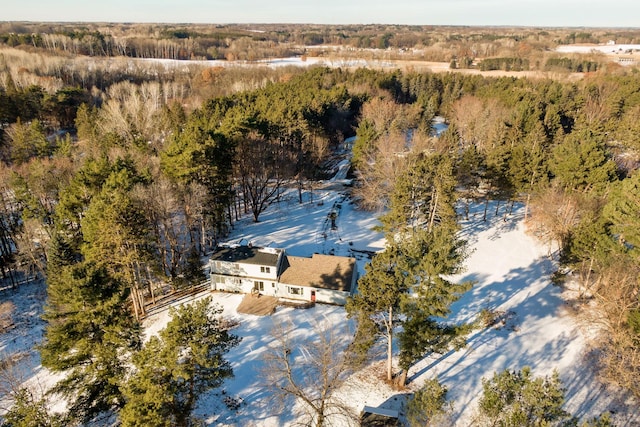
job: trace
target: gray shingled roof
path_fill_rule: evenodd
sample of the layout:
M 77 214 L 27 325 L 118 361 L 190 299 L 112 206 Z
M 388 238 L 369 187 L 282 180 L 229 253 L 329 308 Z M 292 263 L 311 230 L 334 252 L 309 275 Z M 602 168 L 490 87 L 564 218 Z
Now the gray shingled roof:
M 277 266 L 279 254 L 284 250 L 280 249 L 263 248 L 244 246 L 238 246 L 236 247 L 220 247 L 212 254 L 211 259 L 213 261 L 220 261 L 269 266 Z
M 283 270 L 279 281 L 286 284 L 345 291 L 351 291 L 352 278 L 355 273 L 355 258 L 315 254 L 311 258 L 292 256 L 286 256 L 283 263 Z

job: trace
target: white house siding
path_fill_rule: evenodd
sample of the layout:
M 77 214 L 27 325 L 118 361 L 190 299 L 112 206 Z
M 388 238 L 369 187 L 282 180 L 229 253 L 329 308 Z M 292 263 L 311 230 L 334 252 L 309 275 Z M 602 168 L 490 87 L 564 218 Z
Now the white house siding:
M 211 273 L 217 273 L 229 276 L 254 277 L 259 279 L 277 281 L 277 266 L 269 266 L 241 263 L 237 263 L 222 261 L 211 261 Z
M 259 286 L 262 282 L 262 289 L 259 290 L 263 295 L 277 296 L 277 282 L 258 278 L 246 278 L 234 277 L 212 274 L 211 277 L 211 289 L 217 291 L 223 291 L 237 293 L 251 293 L 255 286 Z
M 239 277 L 233 277 L 215 274 L 211 274 L 211 289 L 214 290 L 230 292 L 237 292 L 235 293 L 245 292 L 244 289 L 247 285 L 243 282 L 247 280 Z
M 310 301 L 311 299 L 310 289 L 300 285 L 293 285 L 282 283 L 277 283 L 277 294 L 276 296 L 284 298 L 302 300 L 306 301 Z M 292 292 L 294 289 L 299 290 L 299 293 Z
M 315 291 L 315 301 L 319 303 L 325 303 L 339 305 L 345 305 L 350 293 L 342 291 L 327 289 L 310 287 L 298 285 L 279 283 L 278 286 L 278 292 L 276 296 L 289 299 L 293 299 L 305 301 L 312 301 L 312 291 Z M 290 293 L 291 288 L 300 289 L 301 293 L 298 294 L 294 293 Z
M 322 289 L 316 289 L 316 301 L 322 303 L 334 304 L 339 305 L 345 305 L 350 294 L 349 292 L 345 292 L 332 290 Z

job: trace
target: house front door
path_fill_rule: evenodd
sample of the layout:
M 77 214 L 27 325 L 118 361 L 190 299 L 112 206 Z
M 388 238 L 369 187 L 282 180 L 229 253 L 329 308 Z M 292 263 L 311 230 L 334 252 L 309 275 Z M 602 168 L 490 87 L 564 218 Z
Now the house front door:
M 314 302 L 316 301 L 316 292 L 317 291 L 313 290 L 311 292 L 311 301 Z

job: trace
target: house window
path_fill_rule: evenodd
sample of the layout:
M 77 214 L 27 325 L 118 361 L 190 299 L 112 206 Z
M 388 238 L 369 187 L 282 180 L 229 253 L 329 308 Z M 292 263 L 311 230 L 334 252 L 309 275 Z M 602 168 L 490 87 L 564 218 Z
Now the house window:
M 224 284 L 226 281 L 224 276 L 216 275 L 215 276 L 215 283 L 220 284 Z
M 288 288 L 287 286 L 288 293 L 294 295 L 302 295 L 303 293 L 303 288 L 299 287 L 293 287 L 289 286 Z
M 270 273 L 270 267 L 261 266 L 260 269 L 262 274 L 263 273 Z
M 264 282 L 262 281 L 254 281 L 254 290 L 263 291 L 264 291 Z

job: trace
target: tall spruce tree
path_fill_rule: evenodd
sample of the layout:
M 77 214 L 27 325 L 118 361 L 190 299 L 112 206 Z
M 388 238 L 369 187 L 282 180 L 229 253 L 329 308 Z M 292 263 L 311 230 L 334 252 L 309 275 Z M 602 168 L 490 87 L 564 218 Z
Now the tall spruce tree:
M 144 314 L 145 307 L 141 287 L 147 280 L 146 267 L 154 265 L 153 257 L 154 247 L 150 231 L 150 225 L 139 202 L 132 196 L 132 189 L 138 183 L 143 183 L 145 178 L 130 168 L 116 164 L 113 171 L 105 181 L 100 192 L 93 197 L 81 221 L 84 242 L 81 251 L 85 259 L 104 266 L 112 277 L 116 278 L 129 287 L 133 304 L 133 310 L 137 319 Z
M 450 306 L 472 287 L 470 282 L 456 283 L 446 278 L 461 271 L 465 253 L 465 242 L 457 238 L 457 227 L 441 224 L 430 231 L 422 229 L 417 230 L 403 243 L 406 266 L 406 273 L 411 279 L 412 285 L 402 297 L 401 310 L 404 316 L 403 327 L 399 335 L 400 357 L 400 366 L 403 371 L 400 383 L 405 383 L 407 373 L 412 364 L 429 352 L 441 353 L 451 348 L 459 349 L 466 343 L 464 338 L 469 331 L 470 325 L 451 325 L 444 320 L 450 313 Z
M 57 372 L 65 372 L 65 376 L 53 389 L 69 399 L 69 414 L 79 421 L 87 422 L 102 412 L 122 407 L 123 401 L 120 381 L 124 376 L 126 369 L 124 356 L 139 346 L 139 328 L 126 307 L 128 295 L 127 287 L 107 273 L 106 268 L 85 261 L 48 270 L 48 300 L 44 317 L 47 322 L 44 341 L 40 349 L 43 366 Z M 68 255 L 61 254 L 52 258 L 64 260 L 58 264 L 69 263 Z
M 47 271 L 48 301 L 44 317 L 47 322 L 41 353 L 43 365 L 56 372 L 65 372 L 65 377 L 54 388 L 69 399 L 71 416 L 81 421 L 87 422 L 103 411 L 116 410 L 123 405 L 122 386 L 128 357 L 140 344 L 139 326 L 131 312 L 129 299 L 132 290 L 136 290 L 138 280 L 132 272 L 145 260 L 143 254 L 151 247 L 146 238 L 146 222 L 131 195 L 132 188 L 145 180 L 143 175 L 137 173 L 135 165 L 128 158 L 111 161 L 105 157 L 97 160 L 88 160 L 75 176 L 70 186 L 62 191 L 55 219 L 55 232 L 49 246 Z
M 452 158 L 445 154 L 434 154 L 428 155 L 421 153 L 411 157 L 408 161 L 409 165 L 395 184 L 391 200 L 390 210 L 381 218 L 387 237 L 402 238 L 411 234 L 414 230 L 424 228 L 431 232 L 438 224 L 446 224 L 451 225 L 456 223 L 455 200 L 455 189 L 456 183 Z

